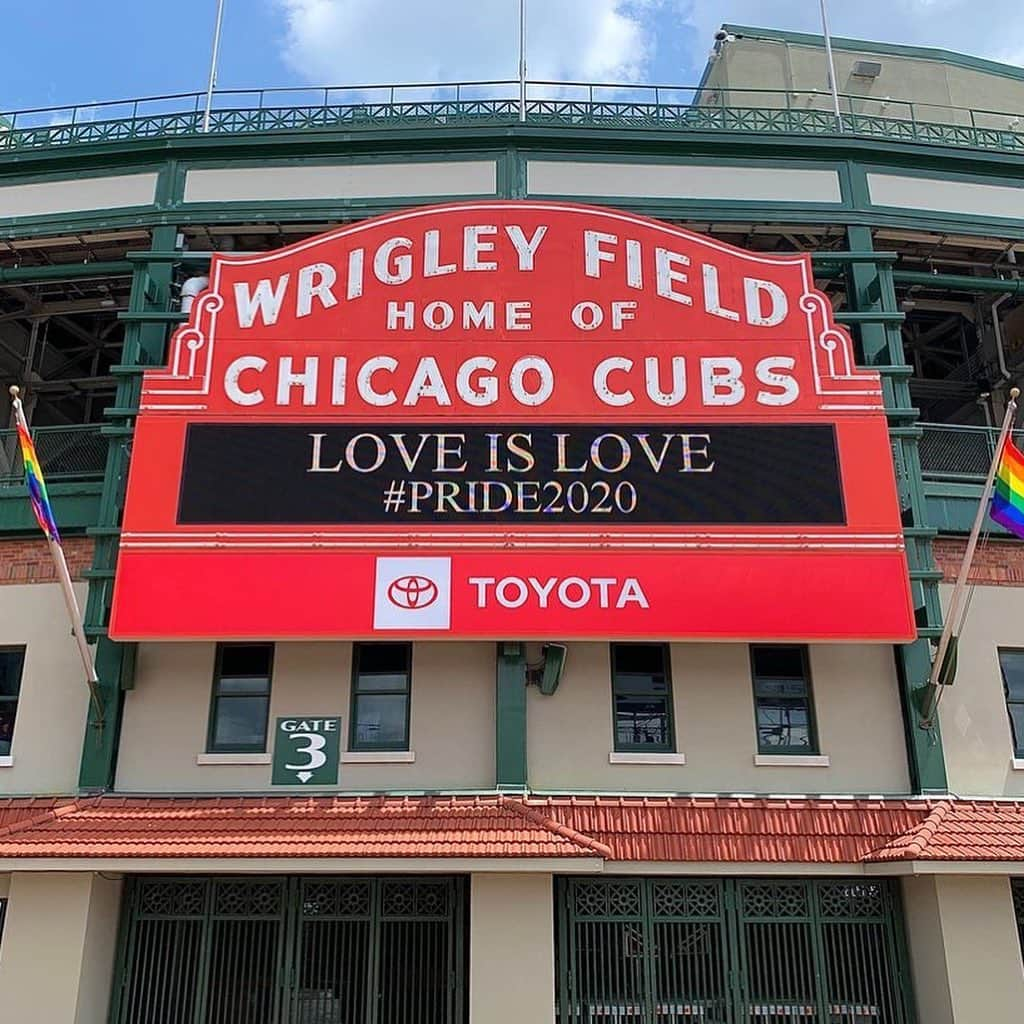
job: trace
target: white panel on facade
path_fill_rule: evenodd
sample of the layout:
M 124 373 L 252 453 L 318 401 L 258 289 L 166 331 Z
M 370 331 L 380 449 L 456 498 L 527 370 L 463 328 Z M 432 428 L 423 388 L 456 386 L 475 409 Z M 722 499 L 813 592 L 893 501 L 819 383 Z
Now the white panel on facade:
M 873 205 L 1007 219 L 1024 220 L 1024 188 L 1014 186 L 982 184 L 959 181 L 868 172 L 867 177 L 870 200 Z
M 0 187 L 0 219 L 101 210 L 150 205 L 156 200 L 157 172 L 143 173 L 9 185 Z
M 382 164 L 384 163 L 245 167 L 189 170 L 186 177 L 184 201 L 191 202 L 270 201 L 354 198 L 390 198 L 462 195 L 495 195 L 497 187 L 496 162 L 491 160 Z
M 532 160 L 527 165 L 528 192 L 532 195 L 559 196 L 584 196 L 818 203 L 840 203 L 842 198 L 838 172 L 827 169 L 786 168 L 722 165 L 682 165 Z

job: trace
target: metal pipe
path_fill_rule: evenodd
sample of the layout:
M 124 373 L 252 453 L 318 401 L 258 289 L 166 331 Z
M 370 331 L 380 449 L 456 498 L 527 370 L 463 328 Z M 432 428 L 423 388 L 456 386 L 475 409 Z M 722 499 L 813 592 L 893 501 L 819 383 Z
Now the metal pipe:
M 1011 279 L 984 277 L 976 277 L 968 275 L 936 274 L 915 271 L 893 270 L 893 278 L 896 283 L 901 284 L 940 287 L 955 291 L 1000 293 L 1009 296 L 1024 296 L 1024 279 Z
M 994 454 L 991 461 L 972 529 L 966 544 L 964 554 L 950 599 L 942 632 L 938 644 L 928 681 L 930 689 L 927 700 L 921 714 L 921 727 L 930 729 L 939 702 L 940 686 L 939 681 L 944 665 L 947 651 L 955 631 L 959 629 L 962 599 L 967 588 L 969 574 L 985 517 L 1004 443 L 1013 426 L 1020 390 L 1012 387 Z
M 526 0 L 519 0 L 519 88 L 520 92 L 519 101 L 519 121 L 526 122 L 526 111 L 527 75 L 525 34 L 526 26 L 526 12 L 525 8 Z
M 202 129 L 204 133 L 209 131 L 213 94 L 215 85 L 224 7 L 224 0 L 218 0 L 218 4 L 209 75 Z
M 826 55 L 826 66 L 828 83 L 832 96 L 837 129 L 839 133 L 843 131 L 843 127 L 836 81 L 835 70 L 827 10 L 826 0 L 820 0 L 821 17 Z
M 22 267 L 0 267 L 0 284 L 21 284 L 41 282 L 70 281 L 95 278 L 116 277 L 126 277 L 132 274 L 134 267 L 133 263 L 126 260 L 113 261 Z
M 1004 380 L 1009 380 L 1011 375 L 1007 367 L 1003 345 L 1003 336 L 999 314 L 999 307 L 1011 296 L 1003 294 L 993 301 L 991 308 L 991 313 L 998 365 L 1002 376 Z

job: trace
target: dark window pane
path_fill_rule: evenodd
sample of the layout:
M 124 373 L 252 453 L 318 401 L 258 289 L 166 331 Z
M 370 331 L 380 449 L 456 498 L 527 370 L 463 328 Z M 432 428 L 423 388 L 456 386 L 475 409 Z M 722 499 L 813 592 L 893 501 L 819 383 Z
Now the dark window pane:
M 24 657 L 24 652 L 21 648 L 16 650 L 0 650 L 0 696 L 17 697 L 19 693 Z
M 226 644 L 221 647 L 220 676 L 267 677 L 270 673 L 273 644 Z
M 1024 756 L 1024 703 L 1013 703 L 1008 705 L 1015 752 L 1017 756 Z
M 805 673 L 803 650 L 800 646 L 777 647 L 773 646 L 753 647 L 753 656 L 754 676 L 759 677 L 791 677 L 802 678 Z
M 670 733 L 668 707 L 665 699 L 644 700 L 632 697 L 618 697 L 615 702 L 616 724 L 616 746 L 650 746 L 667 747 L 670 742 Z
M 620 694 L 663 695 L 668 694 L 668 680 L 663 676 L 657 676 L 633 674 L 618 674 L 615 679 L 615 691 Z
M 16 708 L 16 704 L 12 702 L 6 702 L 0 705 L 0 755 L 9 755 L 11 751 L 11 744 L 14 729 Z
M 799 646 L 754 646 L 752 650 L 757 738 L 758 750 L 763 753 L 795 751 L 805 753 L 816 753 L 817 748 L 813 727 L 809 680 L 806 676 L 807 666 L 804 648 Z
M 763 750 L 773 748 L 798 748 L 811 750 L 812 742 L 808 708 L 804 702 L 788 701 L 763 701 L 758 703 L 757 712 L 758 734 L 759 748 Z
M 256 678 L 234 677 L 236 678 L 223 678 L 217 681 L 217 693 L 223 695 L 264 695 L 269 693 L 270 682 L 268 677 Z
M 391 695 L 370 694 L 357 696 L 355 714 L 355 744 L 371 746 L 395 746 L 404 747 L 407 743 L 406 729 L 407 709 L 407 696 L 398 694 Z
M 613 649 L 613 664 L 616 675 L 622 674 L 665 675 L 665 649 L 659 644 L 614 644 Z
M 217 700 L 212 740 L 214 747 L 242 746 L 262 749 L 265 745 L 268 697 L 262 696 L 221 698 Z
M 408 687 L 408 675 L 404 673 L 396 673 L 394 674 L 360 675 L 357 680 L 357 687 L 360 692 L 375 691 L 399 691 L 404 692 Z
M 378 673 L 394 675 L 403 675 L 407 673 L 410 661 L 408 644 L 400 643 L 382 643 L 378 644 L 360 644 L 357 649 L 358 657 L 358 673 Z
M 1024 700 L 1024 651 L 1010 650 L 999 651 L 999 658 L 1007 695 L 1010 700 Z
M 770 700 L 784 699 L 797 700 L 806 700 L 807 690 L 806 679 L 770 679 L 760 678 L 755 681 L 755 692 L 759 698 Z

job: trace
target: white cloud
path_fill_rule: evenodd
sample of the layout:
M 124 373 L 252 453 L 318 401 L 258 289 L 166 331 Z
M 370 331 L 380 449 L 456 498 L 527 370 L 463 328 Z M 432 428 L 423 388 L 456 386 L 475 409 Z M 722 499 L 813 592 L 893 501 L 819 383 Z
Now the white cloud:
M 472 80 L 515 79 L 518 71 L 518 0 L 273 0 L 284 14 L 287 30 L 282 45 L 284 60 L 309 83 L 353 84 Z M 656 46 L 655 22 L 658 11 L 675 5 L 679 0 L 528 0 L 528 73 L 532 79 L 575 79 L 587 81 L 636 81 L 645 78 Z

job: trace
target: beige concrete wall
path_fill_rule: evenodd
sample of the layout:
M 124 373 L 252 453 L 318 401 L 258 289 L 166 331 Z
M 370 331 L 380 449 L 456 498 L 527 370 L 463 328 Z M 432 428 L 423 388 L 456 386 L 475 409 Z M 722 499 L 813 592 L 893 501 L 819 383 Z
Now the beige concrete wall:
M 551 875 L 475 875 L 471 876 L 471 900 L 469 990 L 470 1024 L 554 1024 L 555 981 L 553 882 Z
M 415 763 L 341 763 L 340 791 L 488 789 L 494 786 L 494 720 L 495 652 L 493 643 L 416 643 L 413 653 L 410 740 Z M 134 688 L 126 696 L 117 779 L 118 790 L 136 792 L 266 791 L 270 788 L 271 764 L 198 765 L 195 758 L 205 752 L 215 647 L 206 643 L 141 644 Z M 343 759 L 348 737 L 352 646 L 348 643 L 278 643 L 275 654 L 270 713 L 270 732 L 276 717 L 296 715 L 342 716 Z
M 34 182 L 0 187 L 0 218 L 26 217 L 140 206 L 153 204 L 158 174 L 152 172 L 100 177 L 82 177 L 61 181 Z
M 975 124 L 980 127 L 1004 129 L 1024 106 L 1024 80 L 933 59 L 872 52 L 870 45 L 856 52 L 837 47 L 833 50 L 838 91 L 853 98 L 853 112 L 893 118 L 910 118 L 909 102 L 913 103 L 916 120 L 970 125 L 970 114 L 952 108 L 975 108 Z M 823 47 L 788 43 L 781 40 L 739 38 L 725 46 L 708 79 L 704 103 L 715 102 L 709 91 L 726 87 L 731 104 L 757 106 L 786 106 L 786 96 L 757 96 L 753 89 L 788 90 L 792 109 L 833 109 L 828 91 Z M 860 59 L 875 60 L 883 66 L 878 78 L 868 79 L 852 75 L 853 64 Z M 850 109 L 844 98 L 843 112 Z
M 571 643 L 563 679 L 557 694 L 547 698 L 531 688 L 528 707 L 529 781 L 537 789 L 680 792 L 907 793 L 909 784 L 892 647 L 881 645 L 815 645 L 809 650 L 821 752 L 831 760 L 829 766 L 759 766 L 754 763 L 756 748 L 752 686 L 747 645 L 737 644 L 672 644 L 672 668 L 677 750 L 685 755 L 686 764 L 611 764 L 608 757 L 613 748 L 609 649 L 607 644 Z
M 59 584 L 0 585 L 0 646 L 25 646 L 25 660 L 12 747 L 13 765 L 0 767 L 0 794 L 35 794 L 66 793 L 76 790 L 89 697 L 83 670 L 71 632 Z M 80 602 L 85 602 L 85 585 L 75 588 Z
M 1007 877 L 958 875 L 911 878 L 903 882 L 912 970 L 922 1024 L 1018 1024 L 1024 1004 L 1024 975 L 1009 883 Z
M 90 872 L 13 874 L 4 936 L 0 951 L 0 1019 L 14 1021 L 37 1021 L 49 1024 L 106 1024 L 109 1004 L 122 882 L 105 879 Z
M 474 195 L 494 195 L 497 189 L 496 162 L 492 160 L 453 161 L 442 162 L 345 164 L 238 167 L 207 169 L 191 169 L 187 172 L 184 195 L 184 202 L 279 201 L 300 199 L 387 198 Z
M 998 653 L 1000 647 L 1024 647 L 1024 588 L 981 586 L 975 588 L 958 653 L 958 669 L 955 684 L 942 693 L 939 712 L 949 788 L 961 796 L 1024 796 L 1024 767 L 1014 770 L 1012 734 L 1007 713 Z M 942 587 L 944 604 L 948 599 L 951 588 Z
M 832 169 L 727 165 L 719 163 L 713 165 L 559 160 L 527 160 L 527 186 L 529 195 L 646 198 L 712 199 L 742 201 L 840 203 L 842 195 L 838 172 Z

